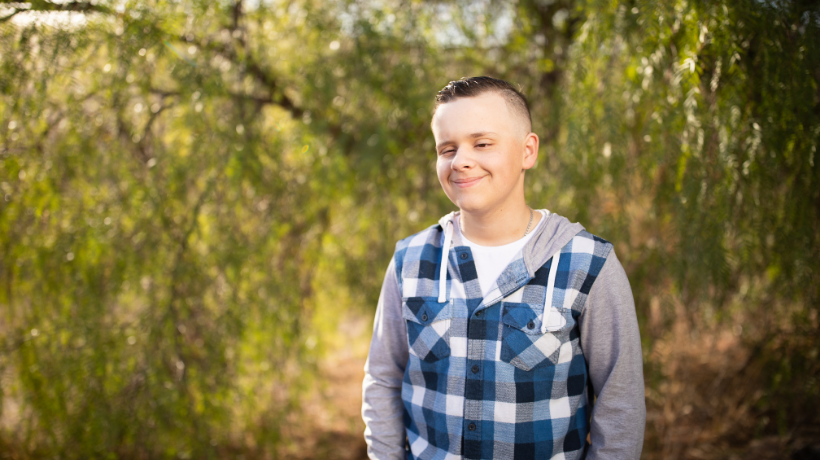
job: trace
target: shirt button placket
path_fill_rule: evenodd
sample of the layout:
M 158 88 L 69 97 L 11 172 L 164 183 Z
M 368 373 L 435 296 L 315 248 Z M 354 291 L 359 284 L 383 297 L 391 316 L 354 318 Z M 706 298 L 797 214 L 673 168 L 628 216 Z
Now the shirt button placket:
M 479 360 L 469 360 L 467 366 L 467 380 L 476 383 L 481 382 L 482 378 L 481 373 L 482 367 Z M 487 402 L 476 399 L 467 399 L 466 404 L 465 411 L 468 418 L 475 420 L 476 416 L 481 413 L 481 407 Z M 466 430 L 465 437 L 473 441 L 479 441 L 481 438 L 481 431 L 477 422 L 468 420 L 464 420 Z
M 466 378 L 473 384 L 467 383 L 468 386 L 473 388 L 473 392 L 477 390 L 478 394 L 467 394 L 465 400 L 463 426 L 463 435 L 466 440 L 476 441 L 480 441 L 482 436 L 482 429 L 480 424 L 482 408 L 486 403 L 481 396 L 482 367 L 481 364 L 483 357 L 483 340 L 469 339 L 470 335 L 469 331 L 473 322 L 473 318 L 477 319 L 482 316 L 482 311 L 472 313 L 472 315 L 468 321 L 467 366 Z M 464 264 L 468 263 L 472 260 L 468 249 L 458 254 L 460 261 L 459 268 Z

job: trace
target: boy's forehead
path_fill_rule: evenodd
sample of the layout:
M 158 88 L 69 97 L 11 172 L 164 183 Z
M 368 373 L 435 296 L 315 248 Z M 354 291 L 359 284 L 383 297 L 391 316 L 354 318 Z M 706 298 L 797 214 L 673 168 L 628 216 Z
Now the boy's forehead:
M 435 135 L 451 135 L 462 130 L 475 131 L 495 131 L 514 129 L 515 123 L 514 116 L 511 112 L 505 99 L 497 93 L 490 92 L 474 97 L 465 97 L 440 105 L 435 112 L 431 124 Z

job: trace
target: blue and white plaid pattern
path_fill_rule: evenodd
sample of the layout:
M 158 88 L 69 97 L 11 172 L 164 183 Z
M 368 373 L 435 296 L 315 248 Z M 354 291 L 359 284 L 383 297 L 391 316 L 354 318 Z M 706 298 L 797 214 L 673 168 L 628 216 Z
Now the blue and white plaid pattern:
M 612 247 L 610 243 L 583 230 L 562 248 L 549 309 L 545 312 L 547 282 L 553 258 L 549 260 L 530 277 L 525 267 L 522 251 L 507 267 L 486 297 L 482 296 L 471 251 L 464 245 L 449 250 L 446 303 L 438 303 L 438 280 L 443 240 L 442 226 L 435 225 L 398 243 L 394 259 L 403 300 L 402 310 L 407 327 L 410 355 L 403 380 L 402 395 L 411 458 L 430 459 L 467 458 L 471 459 L 524 458 L 578 459 L 583 457 L 589 425 L 587 365 L 579 343 L 578 318 L 584 307 L 587 296 Z M 542 321 L 548 321 L 545 334 L 541 332 Z

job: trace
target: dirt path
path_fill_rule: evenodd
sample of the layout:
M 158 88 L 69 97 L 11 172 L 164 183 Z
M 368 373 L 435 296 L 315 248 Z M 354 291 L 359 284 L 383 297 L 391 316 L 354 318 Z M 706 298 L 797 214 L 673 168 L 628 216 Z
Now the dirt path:
M 318 386 L 302 404 L 302 410 L 294 418 L 294 423 L 283 433 L 290 442 L 281 453 L 281 457 L 290 460 L 314 459 L 335 460 L 366 459 L 366 447 L 363 436 L 365 426 L 361 417 L 361 399 L 364 364 L 367 356 L 370 335 L 365 333 L 365 328 L 369 330 L 372 319 L 361 316 L 349 319 L 339 327 L 340 331 L 345 331 L 346 340 L 340 340 L 339 347 L 331 351 L 319 363 L 320 376 Z

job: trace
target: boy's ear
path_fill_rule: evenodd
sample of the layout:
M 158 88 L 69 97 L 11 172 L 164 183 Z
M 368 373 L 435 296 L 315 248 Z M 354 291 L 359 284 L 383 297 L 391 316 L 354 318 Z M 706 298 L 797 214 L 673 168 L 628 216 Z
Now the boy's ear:
M 537 135 L 531 132 L 525 137 L 523 145 L 523 151 L 524 155 L 523 160 L 523 169 L 527 170 L 533 167 L 537 161 L 539 146 L 539 139 Z

